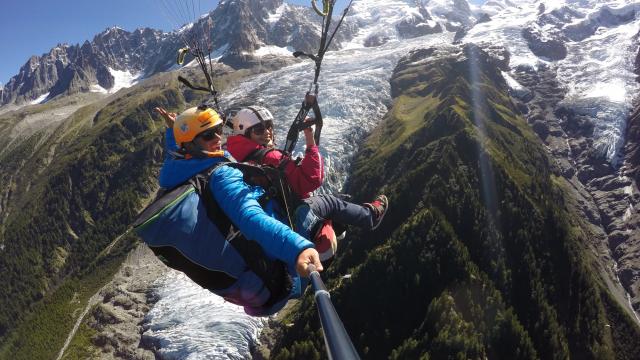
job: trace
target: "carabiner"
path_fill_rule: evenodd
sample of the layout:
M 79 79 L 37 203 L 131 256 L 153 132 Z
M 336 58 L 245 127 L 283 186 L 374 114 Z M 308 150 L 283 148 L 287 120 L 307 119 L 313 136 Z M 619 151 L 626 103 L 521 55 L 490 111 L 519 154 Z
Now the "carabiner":
M 178 52 L 177 64 L 182 65 L 184 61 L 184 59 L 186 55 L 190 50 L 189 47 L 186 47 L 179 49 Z

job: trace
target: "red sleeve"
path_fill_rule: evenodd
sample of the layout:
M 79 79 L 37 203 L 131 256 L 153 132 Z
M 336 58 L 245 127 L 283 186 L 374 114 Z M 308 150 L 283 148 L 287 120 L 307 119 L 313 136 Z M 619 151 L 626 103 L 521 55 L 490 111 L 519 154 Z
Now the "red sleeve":
M 320 187 L 323 183 L 324 173 L 323 162 L 317 146 L 309 147 L 305 152 L 305 155 L 300 164 L 296 166 L 295 162 L 291 161 L 285 167 L 285 174 L 294 192 L 303 198 L 308 197 L 310 192 L 312 192 Z

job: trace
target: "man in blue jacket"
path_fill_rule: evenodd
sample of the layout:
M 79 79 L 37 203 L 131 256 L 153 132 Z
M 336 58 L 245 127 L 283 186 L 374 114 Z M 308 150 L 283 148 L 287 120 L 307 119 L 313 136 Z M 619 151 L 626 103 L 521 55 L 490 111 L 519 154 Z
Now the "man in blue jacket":
M 243 306 L 247 313 L 260 316 L 272 314 L 282 308 L 288 299 L 300 296 L 306 285 L 305 278 L 309 276 L 308 265 L 313 264 L 319 271 L 323 270 L 318 253 L 311 242 L 295 232 L 277 217 L 277 204 L 272 200 L 261 206 L 260 201 L 265 191 L 262 187 L 249 185 L 245 182 L 241 170 L 224 164 L 229 162 L 230 155 L 221 149 L 223 123 L 220 117 L 214 110 L 204 107 L 187 109 L 177 117 L 172 129 L 168 128 L 166 134 L 166 144 L 177 144 L 177 149 L 168 149 L 159 177 L 160 186 L 165 189 L 173 189 L 208 169 L 214 168 L 207 184 L 215 202 L 229 219 L 249 241 L 257 243 L 268 259 L 283 262 L 292 282 L 288 296 L 274 300 L 258 278 L 251 264 L 238 268 L 238 255 L 228 247 L 234 234 L 220 236 L 220 229 L 214 229 L 204 213 L 201 199 L 195 196 L 191 204 L 187 203 L 170 214 L 172 225 L 150 230 L 141 236 L 152 249 L 178 249 L 173 253 L 164 253 L 164 259 L 177 254 L 181 263 L 190 263 L 182 267 L 169 265 L 178 269 L 199 267 L 191 273 L 202 274 L 201 278 L 211 278 L 219 273 L 231 279 L 227 287 L 207 288 L 231 302 Z M 206 279 L 199 283 L 206 283 Z

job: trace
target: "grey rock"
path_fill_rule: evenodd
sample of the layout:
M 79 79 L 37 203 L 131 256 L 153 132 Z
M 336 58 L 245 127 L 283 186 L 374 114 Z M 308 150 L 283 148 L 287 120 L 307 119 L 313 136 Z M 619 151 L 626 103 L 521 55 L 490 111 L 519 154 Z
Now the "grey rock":
M 431 25 L 428 23 L 432 22 L 432 18 L 427 9 L 421 6 L 418 9 L 420 14 L 410 18 L 401 20 L 396 26 L 397 29 L 400 36 L 404 38 L 411 38 L 430 34 L 442 32 L 442 27 L 438 24 Z
M 168 269 L 158 260 L 146 246 L 142 245 L 131 253 L 119 272 L 110 283 L 101 290 L 102 299 L 92 312 L 87 324 L 97 332 L 92 339 L 92 343 L 100 353 L 100 358 L 109 359 L 155 359 L 152 346 L 148 346 L 143 340 L 143 319 L 156 299 L 152 295 L 152 283 Z
M 364 44 L 365 47 L 375 47 L 380 46 L 384 44 L 389 41 L 389 37 L 384 35 L 378 34 L 373 34 L 371 35 L 365 39 Z
M 541 139 L 546 139 L 546 138 L 549 134 L 549 128 L 546 122 L 537 120 L 539 121 L 534 122 L 533 126 L 532 126 L 534 130 L 538 135 Z
M 567 56 L 567 49 L 562 38 L 555 38 L 547 39 L 548 37 L 541 34 L 535 29 L 531 27 L 528 27 L 522 30 L 522 36 L 527 42 L 530 49 L 536 56 L 545 58 L 553 61 L 562 60 Z
M 566 101 L 564 90 L 557 81 L 555 73 L 551 68 L 540 66 L 537 70 L 529 66 L 520 66 L 510 73 L 523 86 L 531 91 L 534 96 L 525 104 L 528 110 L 524 116 L 548 147 L 562 176 L 570 183 L 568 207 L 582 219 L 588 222 L 593 235 L 588 243 L 599 261 L 598 269 L 622 307 L 627 308 L 626 292 L 631 296 L 631 303 L 637 312 L 640 308 L 640 230 L 640 217 L 637 210 L 640 205 L 640 195 L 636 193 L 640 162 L 640 107 L 636 108 L 629 121 L 624 152 L 623 166 L 619 168 L 613 167 L 602 150 L 594 144 L 594 120 L 599 116 L 603 116 L 603 109 L 617 110 L 604 99 L 590 99 L 586 101 Z M 552 24 L 573 21 L 583 15 L 561 9 L 556 13 L 539 20 Z M 610 265 L 613 260 L 616 264 L 617 272 L 613 274 Z M 640 75 L 640 59 L 637 71 Z M 617 117 L 626 115 L 620 112 Z
M 610 27 L 617 26 L 631 22 L 635 19 L 636 13 L 635 4 L 630 4 L 623 7 L 614 13 L 607 7 L 603 7 L 596 13 L 592 14 L 587 18 L 582 21 L 565 26 L 562 31 L 565 36 L 573 41 L 581 41 L 595 34 L 599 27 Z M 578 16 L 572 17 L 577 18 Z

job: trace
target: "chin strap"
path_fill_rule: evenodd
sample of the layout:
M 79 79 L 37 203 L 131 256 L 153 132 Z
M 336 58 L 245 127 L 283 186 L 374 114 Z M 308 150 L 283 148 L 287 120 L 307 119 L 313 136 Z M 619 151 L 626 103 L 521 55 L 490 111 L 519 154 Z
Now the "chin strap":
M 224 150 L 208 151 L 201 148 L 197 145 L 193 143 L 193 149 L 189 150 L 185 149 L 184 147 L 176 153 L 185 159 L 200 159 L 216 157 L 225 157 L 225 153 Z

